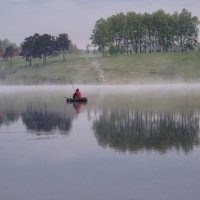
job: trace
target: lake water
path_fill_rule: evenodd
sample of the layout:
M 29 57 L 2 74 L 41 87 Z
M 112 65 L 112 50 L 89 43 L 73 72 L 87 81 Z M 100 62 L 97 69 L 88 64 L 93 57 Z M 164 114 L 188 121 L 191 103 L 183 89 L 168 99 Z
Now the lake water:
M 0 200 L 62 200 L 66 199 L 75 200 L 147 200 L 186 200 L 190 199 L 195 200 L 199 199 L 200 177 L 200 84 L 175 84 L 173 85 L 153 85 L 111 86 L 80 86 L 82 94 L 88 97 L 88 104 L 66 104 L 64 96 L 70 97 L 73 91 L 71 86 L 16 86 L 0 86 Z

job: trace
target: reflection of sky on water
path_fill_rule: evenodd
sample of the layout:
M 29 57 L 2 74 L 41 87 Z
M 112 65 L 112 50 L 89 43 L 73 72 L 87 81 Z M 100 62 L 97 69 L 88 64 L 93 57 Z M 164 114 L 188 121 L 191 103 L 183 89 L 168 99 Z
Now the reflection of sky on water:
M 54 96 L 50 99 L 45 98 L 45 94 L 26 97 L 27 98 L 17 97 L 15 101 L 7 102 L 8 98 L 0 96 L 0 106 L 1 110 L 20 114 L 14 121 L 3 123 L 0 126 L 0 199 L 31 200 L 37 199 L 50 200 L 58 200 L 69 199 L 84 200 L 93 199 L 98 200 L 107 199 L 112 200 L 131 199 L 148 199 L 152 200 L 171 199 L 182 200 L 195 199 L 199 199 L 199 189 L 200 149 L 198 145 L 193 145 L 193 149 L 186 153 L 182 150 L 177 150 L 169 147 L 165 153 L 160 153 L 158 148 L 147 151 L 142 144 L 139 151 L 131 151 L 131 147 L 125 145 L 128 151 L 120 151 L 120 143 L 116 148 L 111 145 L 114 139 L 108 140 L 104 138 L 107 146 L 98 145 L 98 139 L 95 134 L 94 123 L 104 124 L 105 132 L 105 136 L 121 133 L 122 134 L 132 134 L 131 129 L 136 130 L 133 125 L 118 132 L 118 126 L 108 129 L 114 122 L 111 116 L 112 112 L 119 125 L 119 123 L 126 119 L 128 110 L 134 114 L 138 113 L 138 116 L 142 116 L 146 112 L 148 116 L 152 113 L 156 113 L 162 115 L 166 115 L 171 119 L 173 119 L 173 112 L 175 115 L 183 113 L 183 119 L 195 121 L 195 117 L 199 115 L 200 102 L 197 101 L 200 95 L 196 94 L 190 97 L 185 94 L 180 98 L 176 96 L 162 101 L 159 100 L 166 97 L 153 96 L 149 97 L 146 100 L 138 96 L 131 100 L 118 96 L 117 100 L 113 102 L 107 95 L 111 90 L 106 91 L 99 94 L 93 90 L 86 90 L 89 97 L 89 103 L 83 107 L 78 115 L 71 105 L 67 105 L 61 98 L 66 91 L 62 87 L 62 90 L 58 90 Z M 61 134 L 57 129 L 53 129 L 49 132 L 43 130 L 37 131 L 37 129 L 28 129 L 22 118 L 21 113 L 25 112 L 31 114 L 37 113 L 44 114 L 44 101 L 50 117 L 51 116 L 64 116 L 71 119 L 71 127 L 67 135 Z M 152 132 L 147 131 L 144 125 L 147 121 L 143 118 L 142 123 L 137 123 L 144 128 L 142 133 L 151 133 L 153 138 L 156 137 L 155 133 L 159 136 L 159 132 Z M 194 127 L 192 123 L 185 123 L 183 127 L 189 127 L 189 133 L 192 134 L 191 127 Z M 31 101 L 33 110 L 27 110 L 27 104 L 29 107 Z M 165 118 L 161 117 L 157 124 L 158 126 Z M 138 118 L 131 118 L 132 125 Z M 123 140 L 129 139 L 129 135 L 122 138 Z M 149 143 L 150 147 L 154 147 L 154 143 Z M 105 122 L 99 119 L 104 116 Z M 146 137 L 142 137 L 140 141 L 144 141 Z M 172 120 L 171 125 L 177 124 Z M 95 101 L 90 101 L 92 96 Z M 100 100 L 98 95 L 102 95 Z M 118 115 L 114 113 L 118 110 Z M 116 97 L 116 94 L 110 93 Z M 125 100 L 125 104 L 121 103 Z M 145 101 L 146 105 L 142 105 Z M 165 105 L 164 109 L 161 105 Z
M 73 127 L 69 136 L 65 138 L 65 135 L 59 135 L 61 134 L 55 135 L 34 135 L 32 131 L 27 132 L 26 128 L 20 119 L 19 122 L 8 127 L 7 126 L 0 128 L 0 142 L 4 143 L 8 142 L 10 146 L 14 145 L 16 149 L 18 149 L 15 153 L 17 158 L 21 157 L 23 159 L 32 160 L 36 159 L 35 155 L 39 155 L 42 159 L 53 163 L 56 159 L 56 162 L 61 161 L 68 159 L 79 159 L 80 155 L 85 154 L 88 152 L 93 152 L 92 149 L 94 150 L 96 147 L 94 135 L 90 134 L 91 130 L 91 123 L 85 123 L 86 114 L 82 113 L 73 123 Z M 13 133 L 13 128 L 16 128 L 17 125 L 17 131 Z M 5 154 L 10 154 L 8 157 L 12 156 L 9 151 Z M 24 152 L 24 149 L 29 150 Z M 80 130 L 80 124 L 81 126 L 81 133 Z M 30 132 L 32 134 L 26 134 Z M 32 151 L 31 149 L 35 149 Z M 15 159 L 15 157 L 12 158 Z
M 79 118 L 73 122 L 71 133 L 68 137 L 61 136 L 48 140 L 36 140 L 32 138 L 24 139 L 25 135 L 21 134 L 14 140 L 10 140 L 5 143 L 0 140 L 1 148 L 0 157 L 2 161 L 0 165 L 1 178 L 0 182 L 1 186 L 0 191 L 0 195 L 2 199 L 18 199 L 23 200 L 28 199 L 32 200 L 36 198 L 45 200 L 54 199 L 60 200 L 65 198 L 74 199 L 95 199 L 99 200 L 104 199 L 132 199 L 133 197 L 137 199 L 151 199 L 160 200 L 164 195 L 166 199 L 173 199 L 175 195 L 177 199 L 185 200 L 188 199 L 195 199 L 199 193 L 199 179 L 197 175 L 199 172 L 200 160 L 199 156 L 200 150 L 195 148 L 193 152 L 187 156 L 181 152 L 171 151 L 164 155 L 161 155 L 154 152 L 139 152 L 135 155 L 116 153 L 107 149 L 98 148 L 95 142 L 94 135 L 90 133 L 91 123 L 85 123 L 85 114 L 80 114 Z M 79 124 L 83 125 L 80 132 Z

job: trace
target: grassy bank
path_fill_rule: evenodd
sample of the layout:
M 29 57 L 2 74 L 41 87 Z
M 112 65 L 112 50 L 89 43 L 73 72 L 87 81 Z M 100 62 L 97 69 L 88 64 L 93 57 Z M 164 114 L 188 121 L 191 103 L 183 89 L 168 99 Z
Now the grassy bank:
M 65 62 L 62 62 L 62 57 L 48 58 L 47 66 L 42 65 L 42 61 L 38 59 L 33 60 L 33 64 L 30 68 L 27 63 L 20 57 L 15 58 L 12 65 L 1 60 L 0 63 L 0 83 L 3 84 L 66 84 L 70 83 L 70 77 L 74 83 L 91 84 L 97 84 L 101 83 L 110 84 L 146 83 L 151 83 L 164 81 L 165 82 L 200 82 L 200 52 L 194 52 L 192 53 L 166 53 L 148 54 L 128 55 L 124 55 L 112 57 L 102 57 L 99 55 L 67 55 Z

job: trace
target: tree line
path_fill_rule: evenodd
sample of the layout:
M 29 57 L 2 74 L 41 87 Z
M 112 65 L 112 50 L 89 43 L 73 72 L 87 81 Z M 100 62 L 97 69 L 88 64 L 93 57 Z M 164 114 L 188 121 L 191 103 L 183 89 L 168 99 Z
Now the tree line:
M 36 33 L 32 36 L 27 37 L 21 45 L 21 51 L 20 55 L 24 57 L 29 63 L 29 66 L 31 66 L 32 60 L 32 58 L 39 58 L 43 60 L 43 64 L 46 64 L 47 58 L 47 56 L 56 56 L 61 51 L 63 55 L 63 60 L 65 60 L 65 51 L 69 50 L 70 38 L 69 40 L 68 34 L 64 33 L 60 34 L 56 37 L 49 34 L 45 34 L 41 35 L 37 33 Z
M 167 52 L 177 52 L 190 50 L 195 48 L 198 44 L 198 26 L 199 22 L 198 17 L 192 15 L 188 10 L 184 9 L 179 13 L 177 11 L 172 14 L 166 13 L 161 9 L 151 14 L 147 13 L 141 14 L 142 13 L 128 12 L 127 14 L 121 13 L 116 14 L 111 16 L 106 19 L 102 18 L 97 21 L 94 28 L 92 32 L 91 38 L 92 45 L 98 48 L 104 56 L 108 51 L 111 55 L 113 54 L 124 53 L 128 53 Z
M 80 51 L 79 50 L 75 44 L 73 44 L 69 38 L 68 34 L 64 33 L 59 34 L 57 37 L 53 36 L 49 34 L 43 34 L 41 35 L 37 33 L 33 35 L 25 38 L 23 42 L 21 43 L 20 47 L 17 47 L 17 45 L 8 41 L 7 39 L 0 41 L 0 57 L 7 61 L 8 61 L 9 58 L 12 66 L 12 58 L 18 55 L 22 56 L 28 63 L 29 61 L 29 66 L 33 65 L 32 64 L 32 59 L 37 58 L 39 58 L 43 60 L 43 64 L 46 64 L 48 55 L 49 56 L 57 56 L 61 53 L 62 53 L 63 61 L 65 61 L 65 55 L 66 51 L 73 53 L 77 53 Z
M 19 55 L 19 49 L 15 43 L 11 43 L 8 39 L 3 39 L 5 40 L 0 40 L 0 58 L 2 58 L 6 61 L 8 61 L 9 58 L 12 65 L 12 61 L 13 57 L 14 57 L 18 55 Z

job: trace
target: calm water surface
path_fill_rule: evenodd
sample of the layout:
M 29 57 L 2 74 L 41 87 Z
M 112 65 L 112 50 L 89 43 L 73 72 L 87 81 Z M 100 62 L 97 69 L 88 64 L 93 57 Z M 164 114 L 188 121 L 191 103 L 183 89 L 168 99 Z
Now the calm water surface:
M 88 104 L 66 104 L 64 96 L 70 97 L 72 93 L 71 87 L 57 86 L 25 87 L 21 86 L 15 87 L 0 87 L 0 200 L 62 200 L 66 199 L 75 200 L 88 200 L 92 199 L 99 200 L 170 200 L 174 199 L 178 200 L 199 199 L 200 177 L 200 139 L 199 135 L 200 123 L 200 85 L 179 85 L 121 86 L 80 86 L 82 93 L 89 98 Z

